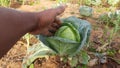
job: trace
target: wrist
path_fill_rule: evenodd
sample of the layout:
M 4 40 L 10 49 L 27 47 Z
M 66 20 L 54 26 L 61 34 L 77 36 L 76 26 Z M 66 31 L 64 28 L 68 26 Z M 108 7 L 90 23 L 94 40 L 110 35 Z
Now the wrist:
M 34 30 L 38 27 L 38 24 L 39 20 L 37 16 L 37 12 L 25 12 L 25 17 L 26 21 L 27 21 L 25 26 L 28 26 L 29 27 L 29 31 L 27 32 L 30 32 Z

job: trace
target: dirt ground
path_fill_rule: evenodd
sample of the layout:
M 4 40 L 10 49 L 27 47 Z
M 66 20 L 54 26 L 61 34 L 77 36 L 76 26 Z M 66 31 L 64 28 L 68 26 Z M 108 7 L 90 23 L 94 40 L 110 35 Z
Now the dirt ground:
M 0 68 L 22 68 L 21 64 L 23 59 L 26 54 L 26 50 L 27 44 L 25 40 L 21 39 L 11 48 L 11 50 L 1 59 L 0 60 Z M 52 57 L 49 57 L 49 59 L 41 58 L 36 59 L 36 61 L 34 63 L 35 68 L 71 68 L 69 64 L 68 63 L 64 63 L 61 61 L 60 61 L 59 57 L 54 56 L 50 56 Z M 99 40 L 99 38 L 104 37 L 103 32 L 102 24 L 101 26 L 98 26 L 97 20 L 89 18 L 86 18 L 86 20 L 88 20 L 94 28 L 94 26 L 96 26 L 99 28 L 95 29 L 93 28 L 92 32 L 91 30 L 91 34 L 90 41 L 93 42 L 92 46 L 90 47 L 94 48 L 97 48 L 101 46 L 102 45 Z M 51 7 L 54 7 L 56 3 L 55 1 L 43 0 L 41 0 L 40 4 L 34 5 L 33 6 L 27 5 L 23 5 L 16 9 L 18 10 L 27 11 L 32 11 L 30 12 L 37 11 L 41 11 L 47 9 Z M 68 2 L 68 6 L 64 13 L 59 16 L 62 18 L 72 16 L 77 16 L 75 17 L 81 18 L 81 16 L 79 14 L 79 5 L 77 4 L 69 4 Z M 120 65 L 116 63 L 116 62 L 109 58 L 108 58 L 106 63 L 104 64 L 98 64 L 94 66 L 90 67 L 87 68 L 120 68 Z M 111 44 L 112 49 L 114 49 L 118 51 L 119 49 L 120 51 L 120 36 L 116 36 L 116 38 L 114 40 Z M 99 7 L 99 11 L 95 11 L 98 10 L 98 8 L 97 7 L 93 7 L 95 12 L 94 11 L 94 16 L 92 17 L 97 17 L 101 14 L 105 12 L 107 11 L 104 8 L 100 8 Z M 118 53 L 114 55 L 114 57 L 120 60 L 120 53 Z M 30 43 L 36 43 L 35 38 L 30 40 Z

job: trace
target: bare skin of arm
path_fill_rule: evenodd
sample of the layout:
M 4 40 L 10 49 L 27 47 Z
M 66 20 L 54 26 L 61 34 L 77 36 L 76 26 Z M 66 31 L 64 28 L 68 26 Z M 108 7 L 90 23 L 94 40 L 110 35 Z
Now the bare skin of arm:
M 59 28 L 60 24 L 60 20 L 56 18 L 58 17 L 57 16 L 63 12 L 64 12 L 65 8 L 65 6 L 60 6 L 58 7 L 53 9 L 49 9 L 41 12 L 23 12 L 11 9 L 0 7 L 0 58 L 8 52 L 8 51 L 16 42 L 17 41 L 24 35 L 28 32 L 30 32 L 32 34 L 38 34 L 47 35 L 47 36 L 51 35 Z

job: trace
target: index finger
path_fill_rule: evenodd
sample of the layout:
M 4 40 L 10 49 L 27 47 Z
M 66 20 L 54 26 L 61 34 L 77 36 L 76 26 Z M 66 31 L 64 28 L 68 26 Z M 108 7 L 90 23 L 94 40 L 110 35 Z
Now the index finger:
M 66 7 L 68 6 L 66 5 L 62 5 L 54 9 L 55 10 L 55 14 L 58 15 L 59 15 L 64 12 Z

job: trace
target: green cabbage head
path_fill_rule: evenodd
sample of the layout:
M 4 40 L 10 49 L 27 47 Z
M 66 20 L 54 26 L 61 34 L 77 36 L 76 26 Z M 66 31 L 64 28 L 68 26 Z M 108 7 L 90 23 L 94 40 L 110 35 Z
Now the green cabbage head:
M 67 24 L 62 25 L 61 29 L 60 27 L 59 29 L 55 34 L 55 36 L 62 37 L 60 38 L 68 39 L 73 41 L 80 42 L 80 37 L 79 33 L 75 27 L 71 24 L 69 23 L 65 23 Z

